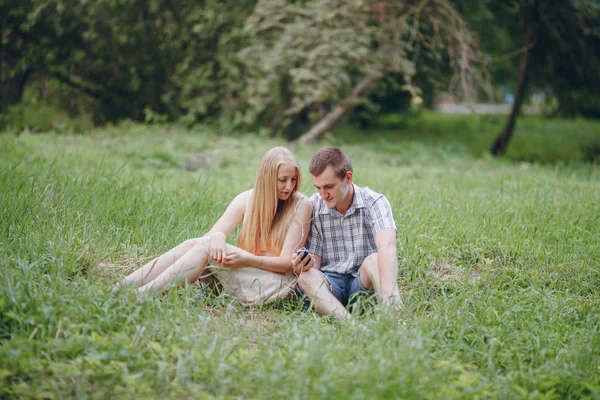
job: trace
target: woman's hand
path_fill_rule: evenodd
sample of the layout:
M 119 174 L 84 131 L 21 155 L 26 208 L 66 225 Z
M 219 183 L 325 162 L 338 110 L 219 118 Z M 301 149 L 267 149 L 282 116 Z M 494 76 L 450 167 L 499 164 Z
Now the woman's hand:
M 246 255 L 240 252 L 234 251 L 224 256 L 222 261 L 221 266 L 227 268 L 235 268 L 244 266 L 248 266 L 250 262 L 247 258 Z
M 209 249 L 208 251 L 209 255 L 216 263 L 221 264 L 226 256 L 226 250 L 227 246 L 226 241 L 226 235 L 221 232 L 215 232 L 211 235 Z

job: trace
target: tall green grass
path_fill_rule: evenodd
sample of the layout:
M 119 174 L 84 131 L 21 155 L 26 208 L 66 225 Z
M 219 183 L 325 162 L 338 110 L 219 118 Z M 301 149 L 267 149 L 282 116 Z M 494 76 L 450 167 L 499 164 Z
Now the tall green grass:
M 245 309 L 231 299 L 192 287 L 177 288 L 157 297 L 138 297 L 132 292 L 110 293 L 111 285 L 150 257 L 208 230 L 236 193 L 251 187 L 262 153 L 280 141 L 256 136 L 218 136 L 208 130 L 184 131 L 175 128 L 122 125 L 79 136 L 52 133 L 18 136 L 3 134 L 0 143 L 0 398 L 283 398 L 533 398 L 537 399 L 600 398 L 600 173 L 594 163 L 568 162 L 541 164 L 484 158 L 460 132 L 444 130 L 444 141 L 427 140 L 433 116 L 424 119 L 423 133 L 409 138 L 391 125 L 368 134 L 344 130 L 324 141 L 342 146 L 354 162 L 355 182 L 386 194 L 392 204 L 398 227 L 399 282 L 407 310 L 399 313 L 373 307 L 357 317 L 355 324 L 338 324 L 301 310 L 297 300 L 258 309 Z M 314 193 L 306 165 L 319 146 L 293 149 L 303 168 L 303 192 Z M 210 159 L 209 169 L 189 170 L 199 156 Z M 576 132 L 581 121 L 561 125 Z M 452 118 L 439 117 L 442 125 L 453 126 Z

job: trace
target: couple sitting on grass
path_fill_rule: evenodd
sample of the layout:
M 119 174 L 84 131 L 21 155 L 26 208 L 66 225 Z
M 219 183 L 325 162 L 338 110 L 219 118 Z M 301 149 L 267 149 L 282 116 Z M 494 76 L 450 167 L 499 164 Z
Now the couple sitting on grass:
M 247 304 L 263 303 L 285 298 L 295 290 L 303 297 L 305 308 L 312 303 L 318 313 L 345 320 L 350 314 L 346 308 L 359 293 L 374 293 L 380 304 L 402 307 L 397 281 L 396 229 L 390 205 L 385 197 L 367 188 L 353 185 L 353 170 L 349 158 L 339 149 L 327 147 L 319 151 L 312 159 L 309 168 L 314 185 L 318 191 L 310 200 L 297 191 L 301 183 L 300 168 L 293 154 L 286 148 L 274 147 L 265 154 L 259 168 L 254 189 L 243 192 L 234 199 L 220 218 L 205 236 L 187 240 L 133 272 L 117 285 L 135 285 L 140 292 L 159 291 L 174 283 L 182 284 L 208 280 L 217 277 L 225 292 L 238 297 Z M 237 247 L 227 244 L 226 239 L 241 222 L 242 224 Z M 297 251 L 304 243 L 308 251 Z

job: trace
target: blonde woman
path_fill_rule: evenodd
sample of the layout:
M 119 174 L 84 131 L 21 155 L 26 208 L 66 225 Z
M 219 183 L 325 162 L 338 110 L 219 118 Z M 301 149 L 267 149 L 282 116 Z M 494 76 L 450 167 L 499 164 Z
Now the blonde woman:
M 293 154 L 285 147 L 274 147 L 263 156 L 257 175 L 254 189 L 243 192 L 234 198 L 221 217 L 203 237 L 187 240 L 151 261 L 125 278 L 115 289 L 123 285 L 135 285 L 140 292 L 161 291 L 171 284 L 182 284 L 195 282 L 199 278 L 216 272 L 225 292 L 239 297 L 248 304 L 267 302 L 286 297 L 293 289 L 293 274 L 291 270 L 292 253 L 306 241 L 312 208 L 310 201 L 297 191 L 301 183 L 300 168 Z M 241 222 L 242 224 L 237 247 L 226 243 L 226 239 Z

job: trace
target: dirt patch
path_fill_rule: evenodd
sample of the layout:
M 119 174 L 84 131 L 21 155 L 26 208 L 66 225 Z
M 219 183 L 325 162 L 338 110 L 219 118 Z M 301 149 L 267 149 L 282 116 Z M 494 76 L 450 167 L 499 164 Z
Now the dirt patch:
M 97 267 L 101 272 L 103 276 L 108 277 L 116 277 L 118 276 L 123 277 L 129 274 L 135 270 L 135 269 L 139 268 L 153 258 L 151 257 L 146 257 L 142 258 L 134 257 L 124 257 L 117 260 L 105 260 L 98 263 Z
M 185 162 L 185 169 L 188 171 L 196 171 L 200 169 L 208 169 L 212 164 L 212 158 L 210 152 L 198 152 L 194 153 L 192 159 Z
M 473 268 L 468 268 L 459 264 L 456 260 L 450 259 L 446 259 L 439 262 L 433 262 L 428 276 L 434 280 L 440 282 L 457 282 L 475 284 L 481 277 L 481 267 L 478 265 Z

